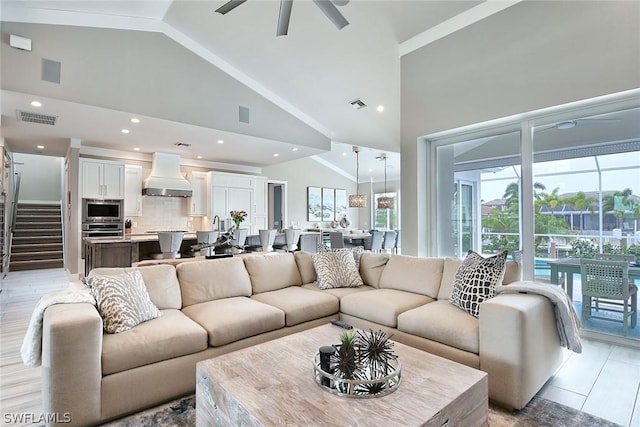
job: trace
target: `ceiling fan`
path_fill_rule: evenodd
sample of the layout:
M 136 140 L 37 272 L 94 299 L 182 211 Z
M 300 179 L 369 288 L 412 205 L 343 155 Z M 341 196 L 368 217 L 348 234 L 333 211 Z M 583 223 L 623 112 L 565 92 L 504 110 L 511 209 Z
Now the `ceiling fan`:
M 577 120 L 572 120 L 560 122 L 552 125 L 547 126 L 540 130 L 554 129 L 563 130 L 571 129 L 579 126 L 592 125 L 610 125 L 619 123 L 622 119 L 575 119 Z
M 345 6 L 350 0 L 312 0 L 316 5 L 339 30 L 350 24 L 339 11 L 336 6 Z M 281 0 L 276 34 L 278 36 L 287 35 L 293 2 L 293 0 Z M 230 0 L 214 11 L 224 15 L 248 0 Z

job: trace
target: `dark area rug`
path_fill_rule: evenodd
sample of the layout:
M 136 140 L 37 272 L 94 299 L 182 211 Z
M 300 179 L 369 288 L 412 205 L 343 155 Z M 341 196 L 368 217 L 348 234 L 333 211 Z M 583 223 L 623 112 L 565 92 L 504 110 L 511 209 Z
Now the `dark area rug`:
M 535 396 L 526 407 L 519 411 L 512 412 L 490 405 L 489 412 L 489 427 L 607 427 L 619 425 L 566 406 Z M 174 426 L 178 427 L 187 426 L 196 426 L 195 396 L 191 396 L 121 419 L 105 425 L 111 427 L 141 427 Z

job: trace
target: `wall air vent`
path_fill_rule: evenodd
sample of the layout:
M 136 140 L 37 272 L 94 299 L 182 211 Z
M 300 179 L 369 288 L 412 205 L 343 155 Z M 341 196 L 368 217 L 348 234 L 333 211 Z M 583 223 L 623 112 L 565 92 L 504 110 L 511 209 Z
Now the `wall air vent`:
M 179 147 L 191 147 L 192 144 L 180 142 L 177 142 L 173 144 L 176 146 Z
M 17 120 L 26 122 L 42 124 L 54 126 L 57 120 L 57 116 L 54 116 L 37 113 L 29 112 L 28 111 L 16 110 L 17 114 Z
M 354 109 L 359 110 L 366 107 L 367 106 L 361 99 L 357 99 L 355 100 L 350 102 L 350 104 Z

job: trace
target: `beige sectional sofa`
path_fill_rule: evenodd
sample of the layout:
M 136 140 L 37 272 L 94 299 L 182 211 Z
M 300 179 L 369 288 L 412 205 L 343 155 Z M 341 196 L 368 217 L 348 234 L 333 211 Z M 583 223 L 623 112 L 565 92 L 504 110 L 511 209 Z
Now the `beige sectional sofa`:
M 195 364 L 202 360 L 326 323 L 332 318 L 339 318 L 360 328 L 382 329 L 394 335 L 392 339 L 485 371 L 489 374 L 489 397 L 501 406 L 517 409 L 523 407 L 557 369 L 563 357 L 552 306 L 545 298 L 529 294 L 500 295 L 482 304 L 479 320 L 452 305 L 447 301 L 460 260 L 366 253 L 360 259 L 360 272 L 365 285 L 361 287 L 320 290 L 314 282 L 316 277 L 310 253 L 254 255 L 180 264 L 140 267 L 151 301 L 163 312 L 161 316 L 118 334 L 103 334 L 102 320 L 96 308 L 89 304 L 58 304 L 45 311 L 43 333 L 43 398 L 45 412 L 70 413 L 73 425 L 92 425 L 129 414 L 193 392 L 195 388 Z M 517 263 L 508 263 L 504 284 L 517 279 Z M 101 269 L 92 270 L 91 275 L 119 274 L 130 269 Z

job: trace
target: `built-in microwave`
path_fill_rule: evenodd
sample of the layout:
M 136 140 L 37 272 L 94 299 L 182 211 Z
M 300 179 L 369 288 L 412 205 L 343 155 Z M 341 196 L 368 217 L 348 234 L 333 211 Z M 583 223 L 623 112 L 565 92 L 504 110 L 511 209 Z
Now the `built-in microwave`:
M 82 208 L 82 222 L 85 223 L 123 222 L 123 200 L 107 200 L 83 199 Z

